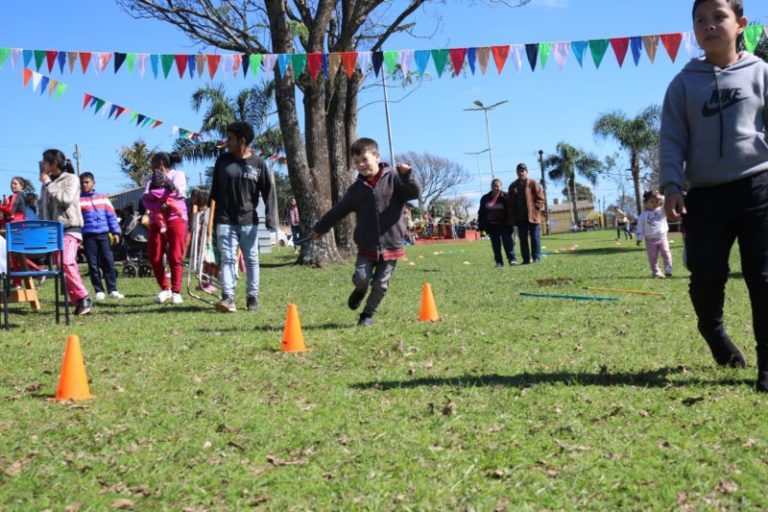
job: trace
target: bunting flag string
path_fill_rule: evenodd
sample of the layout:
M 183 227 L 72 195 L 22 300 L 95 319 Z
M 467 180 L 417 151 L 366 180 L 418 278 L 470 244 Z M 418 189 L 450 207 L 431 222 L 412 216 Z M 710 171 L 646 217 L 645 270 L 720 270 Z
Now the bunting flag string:
M 650 63 L 654 64 L 659 44 L 674 63 L 682 46 L 691 59 L 700 52 L 692 32 L 674 33 L 573 41 L 549 42 L 478 47 L 420 50 L 393 50 L 372 52 L 358 51 L 323 54 L 155 54 L 120 52 L 101 52 L 41 50 L 0 47 L 0 69 L 9 59 L 14 69 L 21 59 L 22 67 L 40 73 L 41 67 L 64 74 L 65 67 L 73 74 L 78 60 L 83 75 L 90 69 L 99 75 L 111 68 L 114 74 L 121 72 L 131 75 L 138 66 L 140 76 L 144 77 L 148 59 L 153 77 L 168 79 L 174 66 L 179 77 L 201 78 L 207 69 L 210 80 L 220 71 L 241 77 L 254 76 L 261 72 L 266 73 L 279 72 L 282 76 L 291 71 L 296 78 L 306 72 L 314 80 L 322 74 L 325 78 L 333 77 L 341 67 L 349 78 L 357 69 L 365 73 L 372 69 L 377 77 L 380 72 L 390 76 L 398 72 L 405 74 L 414 68 L 421 77 L 426 73 L 430 60 L 437 75 L 441 77 L 446 68 L 451 70 L 450 76 L 456 76 L 466 68 L 474 75 L 478 66 L 481 74 L 485 74 L 491 57 L 500 75 L 510 55 L 517 71 L 520 69 L 524 51 L 533 72 L 538 64 L 544 70 L 550 56 L 554 56 L 559 69 L 564 69 L 567 60 L 572 55 L 582 69 L 587 51 L 598 70 L 608 50 L 612 50 L 621 69 L 630 50 L 635 67 L 639 64 L 644 50 Z M 746 50 L 752 53 L 763 38 L 768 37 L 768 25 L 752 24 L 745 29 L 744 36 Z
M 39 87 L 41 95 L 47 92 L 49 97 L 55 97 L 55 99 L 60 99 L 68 87 L 67 85 L 63 83 L 27 68 L 22 69 L 23 86 L 26 87 L 31 80 L 33 91 L 37 91 Z

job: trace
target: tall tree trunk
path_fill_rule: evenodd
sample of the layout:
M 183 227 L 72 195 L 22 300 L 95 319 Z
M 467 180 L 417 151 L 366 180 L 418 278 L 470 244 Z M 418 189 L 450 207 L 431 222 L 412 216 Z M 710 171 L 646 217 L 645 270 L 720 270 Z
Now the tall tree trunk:
M 275 90 L 280 126 L 285 145 L 289 178 L 301 212 L 302 229 L 306 234 L 311 230 L 312 224 L 330 204 L 328 183 L 317 179 L 317 169 L 310 168 L 308 155 L 305 151 L 296 109 L 295 84 L 293 75 L 283 76 L 276 72 L 275 77 L 276 86 Z M 287 23 L 283 0 L 266 0 L 266 6 L 270 22 L 270 31 L 275 53 L 293 53 L 293 48 L 291 31 Z M 307 243 L 301 254 L 301 263 L 318 266 L 337 260 L 338 256 L 332 235 L 326 235 L 320 241 Z
M 576 225 L 578 218 L 578 209 L 576 201 L 575 184 L 575 176 L 569 176 L 567 183 L 568 192 L 569 196 L 569 201 L 571 205 L 571 209 L 572 225 Z
M 642 199 L 640 185 L 640 172 L 639 157 L 637 152 L 633 151 L 631 154 L 631 171 L 633 182 L 636 202 L 637 214 L 638 216 L 642 211 Z
M 349 159 L 349 143 L 346 131 L 346 113 L 348 108 L 347 97 L 347 77 L 341 69 L 336 77 L 328 81 L 328 100 L 326 121 L 330 162 L 331 199 L 334 204 L 339 200 L 352 181 L 353 177 Z M 350 214 L 336 225 L 335 232 L 337 247 L 342 254 L 349 255 L 355 253 L 355 245 L 353 239 L 353 232 L 355 219 Z

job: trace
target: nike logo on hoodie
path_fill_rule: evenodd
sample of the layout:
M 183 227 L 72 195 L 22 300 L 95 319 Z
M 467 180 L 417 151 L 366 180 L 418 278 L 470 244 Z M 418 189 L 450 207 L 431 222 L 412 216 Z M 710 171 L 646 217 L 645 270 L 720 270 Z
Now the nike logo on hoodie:
M 714 90 L 708 102 L 703 105 L 702 112 L 702 117 L 711 117 L 718 114 L 721 110 L 725 110 L 748 98 L 740 96 L 742 91 L 740 88 L 730 88 L 726 89 Z

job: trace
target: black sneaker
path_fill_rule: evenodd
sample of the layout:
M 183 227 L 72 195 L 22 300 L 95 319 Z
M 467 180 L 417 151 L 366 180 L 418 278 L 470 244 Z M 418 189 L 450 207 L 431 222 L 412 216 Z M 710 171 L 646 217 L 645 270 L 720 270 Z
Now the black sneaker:
M 375 323 L 374 322 L 372 315 L 364 313 L 361 313 L 357 324 L 359 326 L 368 327 L 366 326 L 371 326 Z
M 91 312 L 93 304 L 92 300 L 88 295 L 80 301 L 74 311 L 74 315 L 81 316 L 86 315 Z
M 249 296 L 250 297 L 247 297 L 246 307 L 247 311 L 251 311 L 252 312 L 257 310 L 258 308 L 258 301 L 257 297 L 253 297 Z
M 360 305 L 366 294 L 366 291 L 361 291 L 355 288 L 350 295 L 348 299 L 348 307 L 352 310 L 356 310 Z
M 236 312 L 236 307 L 233 298 L 228 296 L 224 296 L 220 302 L 215 305 L 216 309 L 220 312 L 227 313 L 231 313 Z

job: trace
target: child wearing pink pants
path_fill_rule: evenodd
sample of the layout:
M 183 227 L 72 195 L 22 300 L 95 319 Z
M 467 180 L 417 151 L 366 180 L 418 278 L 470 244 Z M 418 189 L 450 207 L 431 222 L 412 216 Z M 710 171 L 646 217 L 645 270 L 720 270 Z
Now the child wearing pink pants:
M 643 194 L 643 211 L 637 219 L 637 246 L 645 241 L 647 254 L 653 277 L 658 278 L 672 277 L 672 259 L 667 236 L 669 230 L 663 206 L 663 197 L 659 192 L 649 191 Z M 664 272 L 659 269 L 658 262 L 659 254 L 664 260 Z

